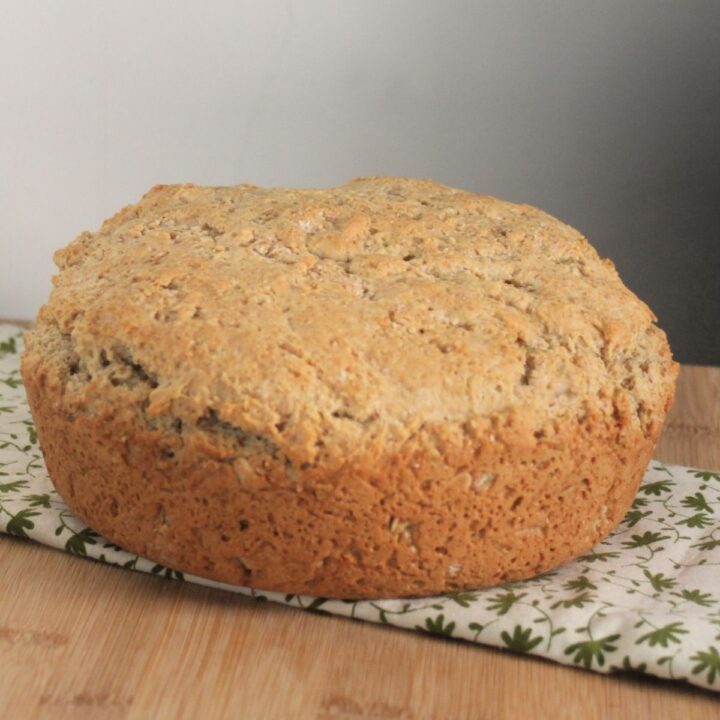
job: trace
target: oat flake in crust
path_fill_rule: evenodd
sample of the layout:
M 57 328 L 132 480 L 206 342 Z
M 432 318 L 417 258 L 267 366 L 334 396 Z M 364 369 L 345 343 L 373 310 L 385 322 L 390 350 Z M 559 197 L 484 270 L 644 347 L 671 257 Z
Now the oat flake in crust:
M 365 177 L 331 190 L 266 189 L 248 185 L 234 187 L 160 186 L 54 256 L 60 268 L 51 297 L 27 338 L 22 372 L 51 478 L 74 512 L 91 527 L 125 548 L 172 567 L 214 579 L 269 590 L 354 598 L 427 594 L 489 585 L 546 571 L 586 551 L 616 526 L 632 501 L 672 401 L 677 367 L 650 310 L 624 286 L 610 262 L 601 260 L 581 234 L 539 210 L 418 180 Z

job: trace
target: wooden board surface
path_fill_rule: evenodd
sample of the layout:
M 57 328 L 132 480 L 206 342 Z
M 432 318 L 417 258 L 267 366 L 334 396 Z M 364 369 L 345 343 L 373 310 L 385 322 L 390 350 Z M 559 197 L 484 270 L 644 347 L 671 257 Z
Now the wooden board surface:
M 585 720 L 646 718 L 696 720 L 720 717 L 719 696 L 680 684 L 621 676 L 606 676 L 495 650 L 365 623 L 314 615 L 268 603 L 257 603 L 226 593 L 100 565 L 14 538 L 0 537 L 0 718 L 144 719 L 151 718 L 241 718 L 262 719 L 325 718 L 401 720 L 483 718 L 577 718 Z M 654 456 L 667 462 L 720 469 L 720 369 L 684 367 L 680 376 L 676 404 Z

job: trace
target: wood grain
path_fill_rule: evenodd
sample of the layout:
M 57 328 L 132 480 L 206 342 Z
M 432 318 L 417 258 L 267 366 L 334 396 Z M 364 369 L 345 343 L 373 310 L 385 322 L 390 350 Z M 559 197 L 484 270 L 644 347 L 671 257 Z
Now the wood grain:
M 320 718 L 407 720 L 460 718 L 674 718 L 706 720 L 720 715 L 716 695 L 679 684 L 622 676 L 605 676 L 499 651 L 348 620 L 313 615 L 271 604 L 252 602 L 227 593 L 112 568 L 12 538 L 0 537 L 2 588 L 0 595 L 0 718 L 146 719 L 151 718 Z M 670 463 L 720 468 L 720 369 L 684 367 L 680 376 L 676 403 L 655 456 Z

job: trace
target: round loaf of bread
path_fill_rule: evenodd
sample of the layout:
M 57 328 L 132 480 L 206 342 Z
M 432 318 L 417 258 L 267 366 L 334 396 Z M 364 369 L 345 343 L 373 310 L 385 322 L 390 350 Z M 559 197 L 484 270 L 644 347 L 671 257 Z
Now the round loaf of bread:
M 541 211 L 425 181 L 367 177 L 334 189 L 304 190 L 237 187 L 160 186 L 54 255 L 60 271 L 50 298 L 27 337 L 22 372 L 50 476 L 71 509 L 92 528 L 127 549 L 174 568 L 221 581 L 268 590 L 353 598 L 417 595 L 480 587 L 542 573 L 588 550 L 619 523 L 635 495 L 673 398 L 677 367 L 652 312 L 623 285 L 610 261 L 602 260 L 579 233 Z

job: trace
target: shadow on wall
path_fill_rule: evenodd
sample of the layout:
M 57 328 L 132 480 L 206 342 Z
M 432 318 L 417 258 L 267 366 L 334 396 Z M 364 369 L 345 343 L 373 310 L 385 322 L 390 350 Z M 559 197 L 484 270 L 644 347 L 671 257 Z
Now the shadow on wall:
M 575 186 L 556 213 L 586 233 L 601 254 L 612 258 L 625 282 L 652 308 L 669 337 L 676 359 L 682 362 L 720 365 L 720 118 L 720 44 L 717 40 L 720 20 L 700 29 L 701 18 L 679 12 L 677 17 L 648 34 L 646 25 L 637 22 L 622 47 L 579 93 L 579 102 L 585 106 L 584 116 L 597 118 L 591 127 L 582 127 L 583 165 L 576 165 Z

